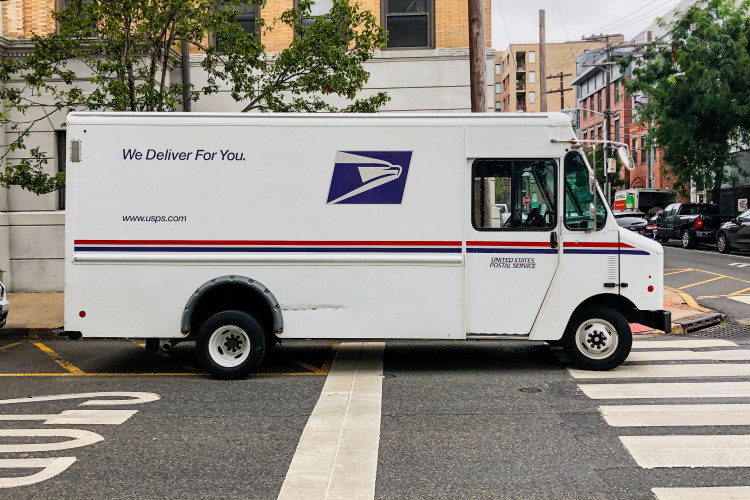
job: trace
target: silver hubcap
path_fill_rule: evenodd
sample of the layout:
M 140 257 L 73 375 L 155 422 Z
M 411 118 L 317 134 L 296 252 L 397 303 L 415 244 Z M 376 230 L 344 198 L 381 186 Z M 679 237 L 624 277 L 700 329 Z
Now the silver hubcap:
M 229 368 L 238 366 L 246 360 L 250 352 L 250 341 L 248 336 L 244 330 L 237 326 L 233 325 L 227 325 L 216 329 L 211 335 L 208 342 L 209 354 L 212 360 L 220 366 Z
M 689 242 L 689 235 L 686 231 L 684 234 L 683 232 L 682 241 L 684 246 L 687 246 Z
M 722 234 L 718 239 L 717 246 L 719 251 L 722 252 L 725 250 L 726 241 L 724 236 Z
M 612 324 L 602 319 L 592 319 L 586 321 L 580 325 L 576 333 L 576 344 L 580 352 L 587 357 L 593 359 L 604 359 L 610 356 L 616 349 L 618 345 L 618 336 L 616 330 Z

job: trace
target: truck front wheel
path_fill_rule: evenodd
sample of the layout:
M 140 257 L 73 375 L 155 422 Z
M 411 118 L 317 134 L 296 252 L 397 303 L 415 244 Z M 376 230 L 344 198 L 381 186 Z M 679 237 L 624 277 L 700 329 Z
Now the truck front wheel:
M 582 308 L 574 314 L 567 327 L 563 339 L 563 347 L 568 357 L 580 368 L 590 370 L 608 370 L 616 367 L 623 363 L 629 354 L 632 343 L 632 335 L 629 323 L 620 312 L 610 307 L 596 304 L 592 304 Z
M 235 379 L 245 377 L 261 363 L 265 355 L 266 347 L 266 337 L 260 324 L 250 315 L 244 312 L 235 310 L 230 310 L 215 314 L 205 321 L 200 328 L 196 344 L 196 353 L 200 366 L 214 377 L 222 379 Z

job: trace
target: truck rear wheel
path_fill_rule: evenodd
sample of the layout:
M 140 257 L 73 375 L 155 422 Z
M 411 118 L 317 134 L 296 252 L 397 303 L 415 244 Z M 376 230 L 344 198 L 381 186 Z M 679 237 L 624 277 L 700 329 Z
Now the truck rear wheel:
M 695 235 L 688 229 L 684 229 L 682 233 L 682 238 L 681 240 L 683 248 L 688 249 L 694 248 L 697 244 L 697 239 Z
M 215 314 L 205 321 L 200 328 L 196 344 L 196 354 L 201 367 L 215 377 L 221 379 L 235 379 L 245 377 L 261 363 L 265 355 L 266 347 L 266 337 L 260 324 L 250 315 L 242 311 L 230 310 Z
M 608 370 L 616 367 L 623 363 L 629 354 L 632 346 L 632 335 L 630 326 L 626 319 L 619 311 L 607 306 L 595 304 L 591 304 L 582 308 L 571 318 L 563 338 L 563 347 L 568 357 L 580 368 L 590 370 Z

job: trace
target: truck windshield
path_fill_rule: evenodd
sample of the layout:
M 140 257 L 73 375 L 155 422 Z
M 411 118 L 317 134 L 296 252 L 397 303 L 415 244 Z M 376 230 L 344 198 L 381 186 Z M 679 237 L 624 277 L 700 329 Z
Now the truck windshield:
M 594 197 L 589 188 L 589 171 L 581 155 L 577 152 L 569 152 L 565 158 L 565 224 L 567 228 L 577 230 L 584 230 L 588 228 L 590 204 L 594 202 Z M 596 207 L 596 230 L 603 228 L 606 218 L 606 213 L 603 203 L 597 192 Z

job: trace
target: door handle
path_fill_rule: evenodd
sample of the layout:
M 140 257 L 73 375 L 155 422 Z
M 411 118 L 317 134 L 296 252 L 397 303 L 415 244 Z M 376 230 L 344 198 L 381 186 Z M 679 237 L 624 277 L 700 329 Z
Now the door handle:
M 553 231 L 553 232 L 550 233 L 550 247 L 554 249 L 558 248 L 558 244 L 557 233 Z

